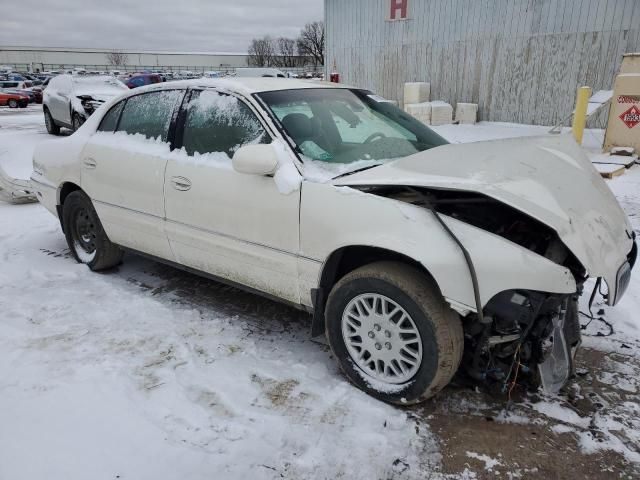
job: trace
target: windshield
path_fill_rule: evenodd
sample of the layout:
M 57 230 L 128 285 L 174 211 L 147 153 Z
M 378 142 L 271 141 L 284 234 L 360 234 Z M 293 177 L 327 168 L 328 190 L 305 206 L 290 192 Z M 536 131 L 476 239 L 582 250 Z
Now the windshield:
M 367 91 L 358 90 L 317 88 L 265 92 L 257 95 L 265 102 L 294 143 L 304 163 L 306 177 L 322 176 L 319 171 L 324 171 L 325 175 L 336 176 L 384 163 L 448 143 L 435 132 L 391 103 Z

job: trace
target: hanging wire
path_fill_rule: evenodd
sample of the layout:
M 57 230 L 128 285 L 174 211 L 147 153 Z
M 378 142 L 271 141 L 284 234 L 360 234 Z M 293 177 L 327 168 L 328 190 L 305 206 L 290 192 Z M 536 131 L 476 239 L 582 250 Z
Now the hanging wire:
M 614 332 L 613 325 L 606 320 L 601 316 L 594 316 L 592 310 L 593 303 L 597 292 L 601 294 L 600 295 L 604 297 L 605 295 L 601 290 L 602 279 L 598 278 L 595 284 L 589 300 L 588 308 L 589 314 L 579 311 L 579 314 L 589 319 L 589 320 L 585 325 L 581 325 L 581 330 L 586 330 L 593 321 L 596 320 L 603 323 L 609 329 L 609 333 L 603 334 L 602 332 L 598 332 L 594 335 L 585 333 L 582 335 L 589 336 L 594 336 L 607 337 L 613 335 Z

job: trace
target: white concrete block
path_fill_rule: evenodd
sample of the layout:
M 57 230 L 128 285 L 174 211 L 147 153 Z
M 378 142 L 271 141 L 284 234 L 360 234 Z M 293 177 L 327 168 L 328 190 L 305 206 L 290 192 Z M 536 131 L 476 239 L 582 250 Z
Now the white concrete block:
M 404 84 L 404 105 L 417 104 L 429 101 L 430 97 L 430 83 L 424 82 L 409 82 Z
M 427 124 L 427 125 L 431 123 L 431 102 L 422 102 L 424 103 L 409 104 L 405 105 L 405 111 L 423 123 Z
M 457 103 L 456 107 L 455 120 L 461 124 L 476 124 L 477 118 L 478 104 L 470 103 Z
M 431 125 L 435 126 L 440 125 L 451 124 L 453 117 L 453 107 L 449 104 L 445 102 L 441 101 L 435 101 L 431 103 Z

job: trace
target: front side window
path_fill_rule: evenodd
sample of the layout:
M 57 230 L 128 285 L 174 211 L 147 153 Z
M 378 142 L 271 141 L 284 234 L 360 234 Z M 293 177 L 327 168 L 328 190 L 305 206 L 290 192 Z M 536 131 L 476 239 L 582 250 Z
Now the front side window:
M 98 128 L 98 131 L 110 132 L 114 132 L 117 126 L 118 119 L 126 101 L 122 101 L 112 107 L 103 118 Z
M 259 97 L 266 103 L 295 144 L 304 162 L 313 162 L 313 165 L 340 174 L 368 166 L 375 166 L 445 144 L 446 140 L 426 126 L 390 103 L 366 91 L 343 89 L 312 89 L 285 90 L 260 93 Z
M 182 98 L 184 91 L 180 90 L 169 90 L 165 91 L 153 92 L 129 97 L 126 101 L 120 120 L 117 131 L 123 131 L 129 134 L 140 134 L 150 139 L 159 139 L 165 143 L 168 138 L 168 133 L 174 111 L 178 103 Z
M 183 136 L 183 146 L 188 155 L 222 152 L 231 158 L 237 149 L 244 145 L 255 143 L 268 143 L 269 139 L 258 119 L 246 104 L 233 96 L 219 93 L 212 90 L 205 90 L 201 91 L 194 91 L 187 107 Z

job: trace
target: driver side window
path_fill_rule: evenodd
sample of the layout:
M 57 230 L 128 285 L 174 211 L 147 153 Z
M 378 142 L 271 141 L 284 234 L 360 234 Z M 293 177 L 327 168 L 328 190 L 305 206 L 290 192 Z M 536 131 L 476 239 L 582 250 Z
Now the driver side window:
M 215 153 L 223 153 L 230 159 L 239 148 L 247 144 L 270 143 L 270 139 L 264 130 L 259 120 L 245 103 L 233 96 L 219 93 L 213 90 L 194 91 L 187 106 L 182 145 L 188 155 Z

